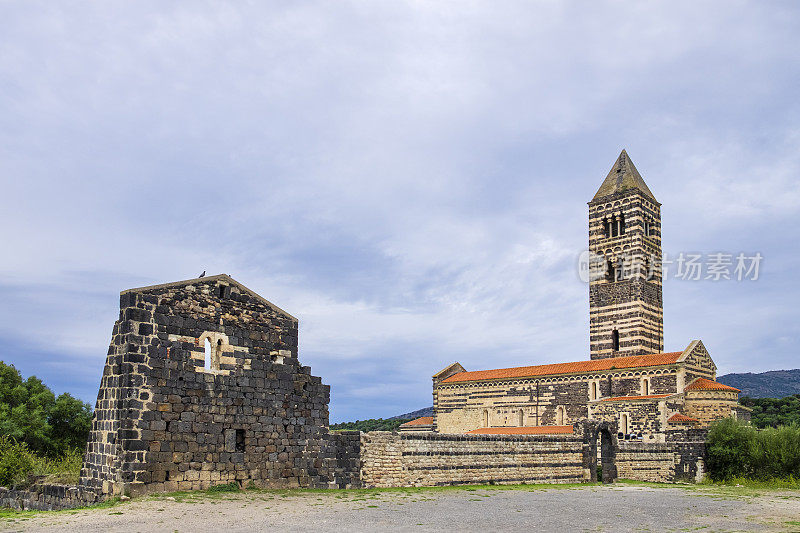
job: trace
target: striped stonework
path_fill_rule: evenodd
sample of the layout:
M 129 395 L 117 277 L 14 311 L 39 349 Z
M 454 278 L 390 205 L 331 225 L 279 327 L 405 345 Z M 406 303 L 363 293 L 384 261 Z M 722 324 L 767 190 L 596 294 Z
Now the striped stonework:
M 661 272 L 657 267 L 661 256 L 661 223 L 660 206 L 647 187 L 627 154 L 623 151 L 595 197 L 589 204 L 589 251 L 603 258 L 602 274 L 590 280 L 590 357 L 596 359 L 663 352 L 663 312 Z

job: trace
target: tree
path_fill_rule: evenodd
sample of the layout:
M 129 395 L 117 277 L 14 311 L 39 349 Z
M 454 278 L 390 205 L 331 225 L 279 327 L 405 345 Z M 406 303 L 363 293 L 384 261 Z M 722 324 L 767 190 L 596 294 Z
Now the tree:
M 53 392 L 38 378 L 31 376 L 24 380 L 17 369 L 0 361 L 0 435 L 10 437 L 18 442 L 25 443 L 32 451 L 51 456 L 63 454 L 68 450 L 84 446 L 91 426 L 92 409 L 89 405 L 65 393 L 56 398 Z

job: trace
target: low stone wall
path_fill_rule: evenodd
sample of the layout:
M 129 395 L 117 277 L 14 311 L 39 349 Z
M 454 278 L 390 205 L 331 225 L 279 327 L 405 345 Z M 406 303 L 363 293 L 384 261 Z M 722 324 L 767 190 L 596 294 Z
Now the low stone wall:
M 360 480 L 364 487 L 430 486 L 493 483 L 503 484 L 516 483 L 567 483 L 584 481 L 588 475 L 583 463 L 584 447 L 581 438 L 570 435 L 524 436 L 504 435 L 469 435 L 380 432 L 370 432 L 361 435 L 361 455 Z
M 55 485 L 35 485 L 27 489 L 21 490 L 0 487 L 0 508 L 10 508 L 16 510 L 59 510 L 92 505 L 100 502 L 104 499 L 93 491 L 77 486 Z
M 679 481 L 698 482 L 702 481 L 705 475 L 705 443 L 696 441 L 684 442 L 650 443 L 620 441 L 616 459 L 619 478 L 655 482 L 672 482 Z
M 673 481 L 675 476 L 675 466 L 673 444 L 632 442 L 620 441 L 617 456 L 617 469 L 619 478 L 643 481 L 658 482 Z

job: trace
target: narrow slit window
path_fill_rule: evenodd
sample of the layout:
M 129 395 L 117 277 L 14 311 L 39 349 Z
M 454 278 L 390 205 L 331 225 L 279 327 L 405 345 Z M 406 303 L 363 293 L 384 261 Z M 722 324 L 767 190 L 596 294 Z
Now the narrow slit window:
M 211 368 L 212 354 L 212 346 L 210 341 L 207 337 L 204 341 L 204 368 L 209 369 Z
M 489 414 L 488 410 L 485 409 L 483 412 L 483 427 L 489 427 Z
M 524 414 L 523 410 L 519 410 L 518 415 L 518 424 L 516 424 L 520 427 L 524 426 Z
M 614 329 L 612 332 L 611 338 L 612 342 L 612 350 L 614 351 L 618 351 L 620 347 L 619 338 L 619 334 L 618 330 Z
M 245 452 L 245 429 L 236 429 L 235 438 L 235 446 L 236 452 Z

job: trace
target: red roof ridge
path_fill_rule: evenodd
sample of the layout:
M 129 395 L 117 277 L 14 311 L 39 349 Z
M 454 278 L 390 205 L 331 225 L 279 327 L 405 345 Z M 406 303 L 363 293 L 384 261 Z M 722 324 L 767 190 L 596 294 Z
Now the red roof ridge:
M 742 391 L 738 389 L 712 380 L 700 377 L 697 378 L 684 388 L 684 391 L 697 390 L 722 390 L 740 392 Z
M 663 398 L 668 397 L 673 395 L 674 393 L 668 394 L 656 394 L 648 395 L 626 396 L 613 397 L 601 399 L 601 401 L 614 401 L 637 400 L 650 399 Z
M 481 428 L 470 431 L 466 433 L 476 435 L 480 434 L 489 435 L 534 435 L 557 434 L 573 434 L 573 426 L 567 425 L 565 426 L 528 426 L 506 427 L 499 427 Z
M 433 416 L 427 416 L 425 417 L 420 417 L 401 424 L 401 426 L 426 425 L 433 425 Z
M 683 352 L 663 353 L 620 357 L 581 361 L 508 368 L 461 372 L 442 380 L 443 383 L 519 378 L 563 374 L 580 373 L 625 368 L 668 365 L 676 363 Z

